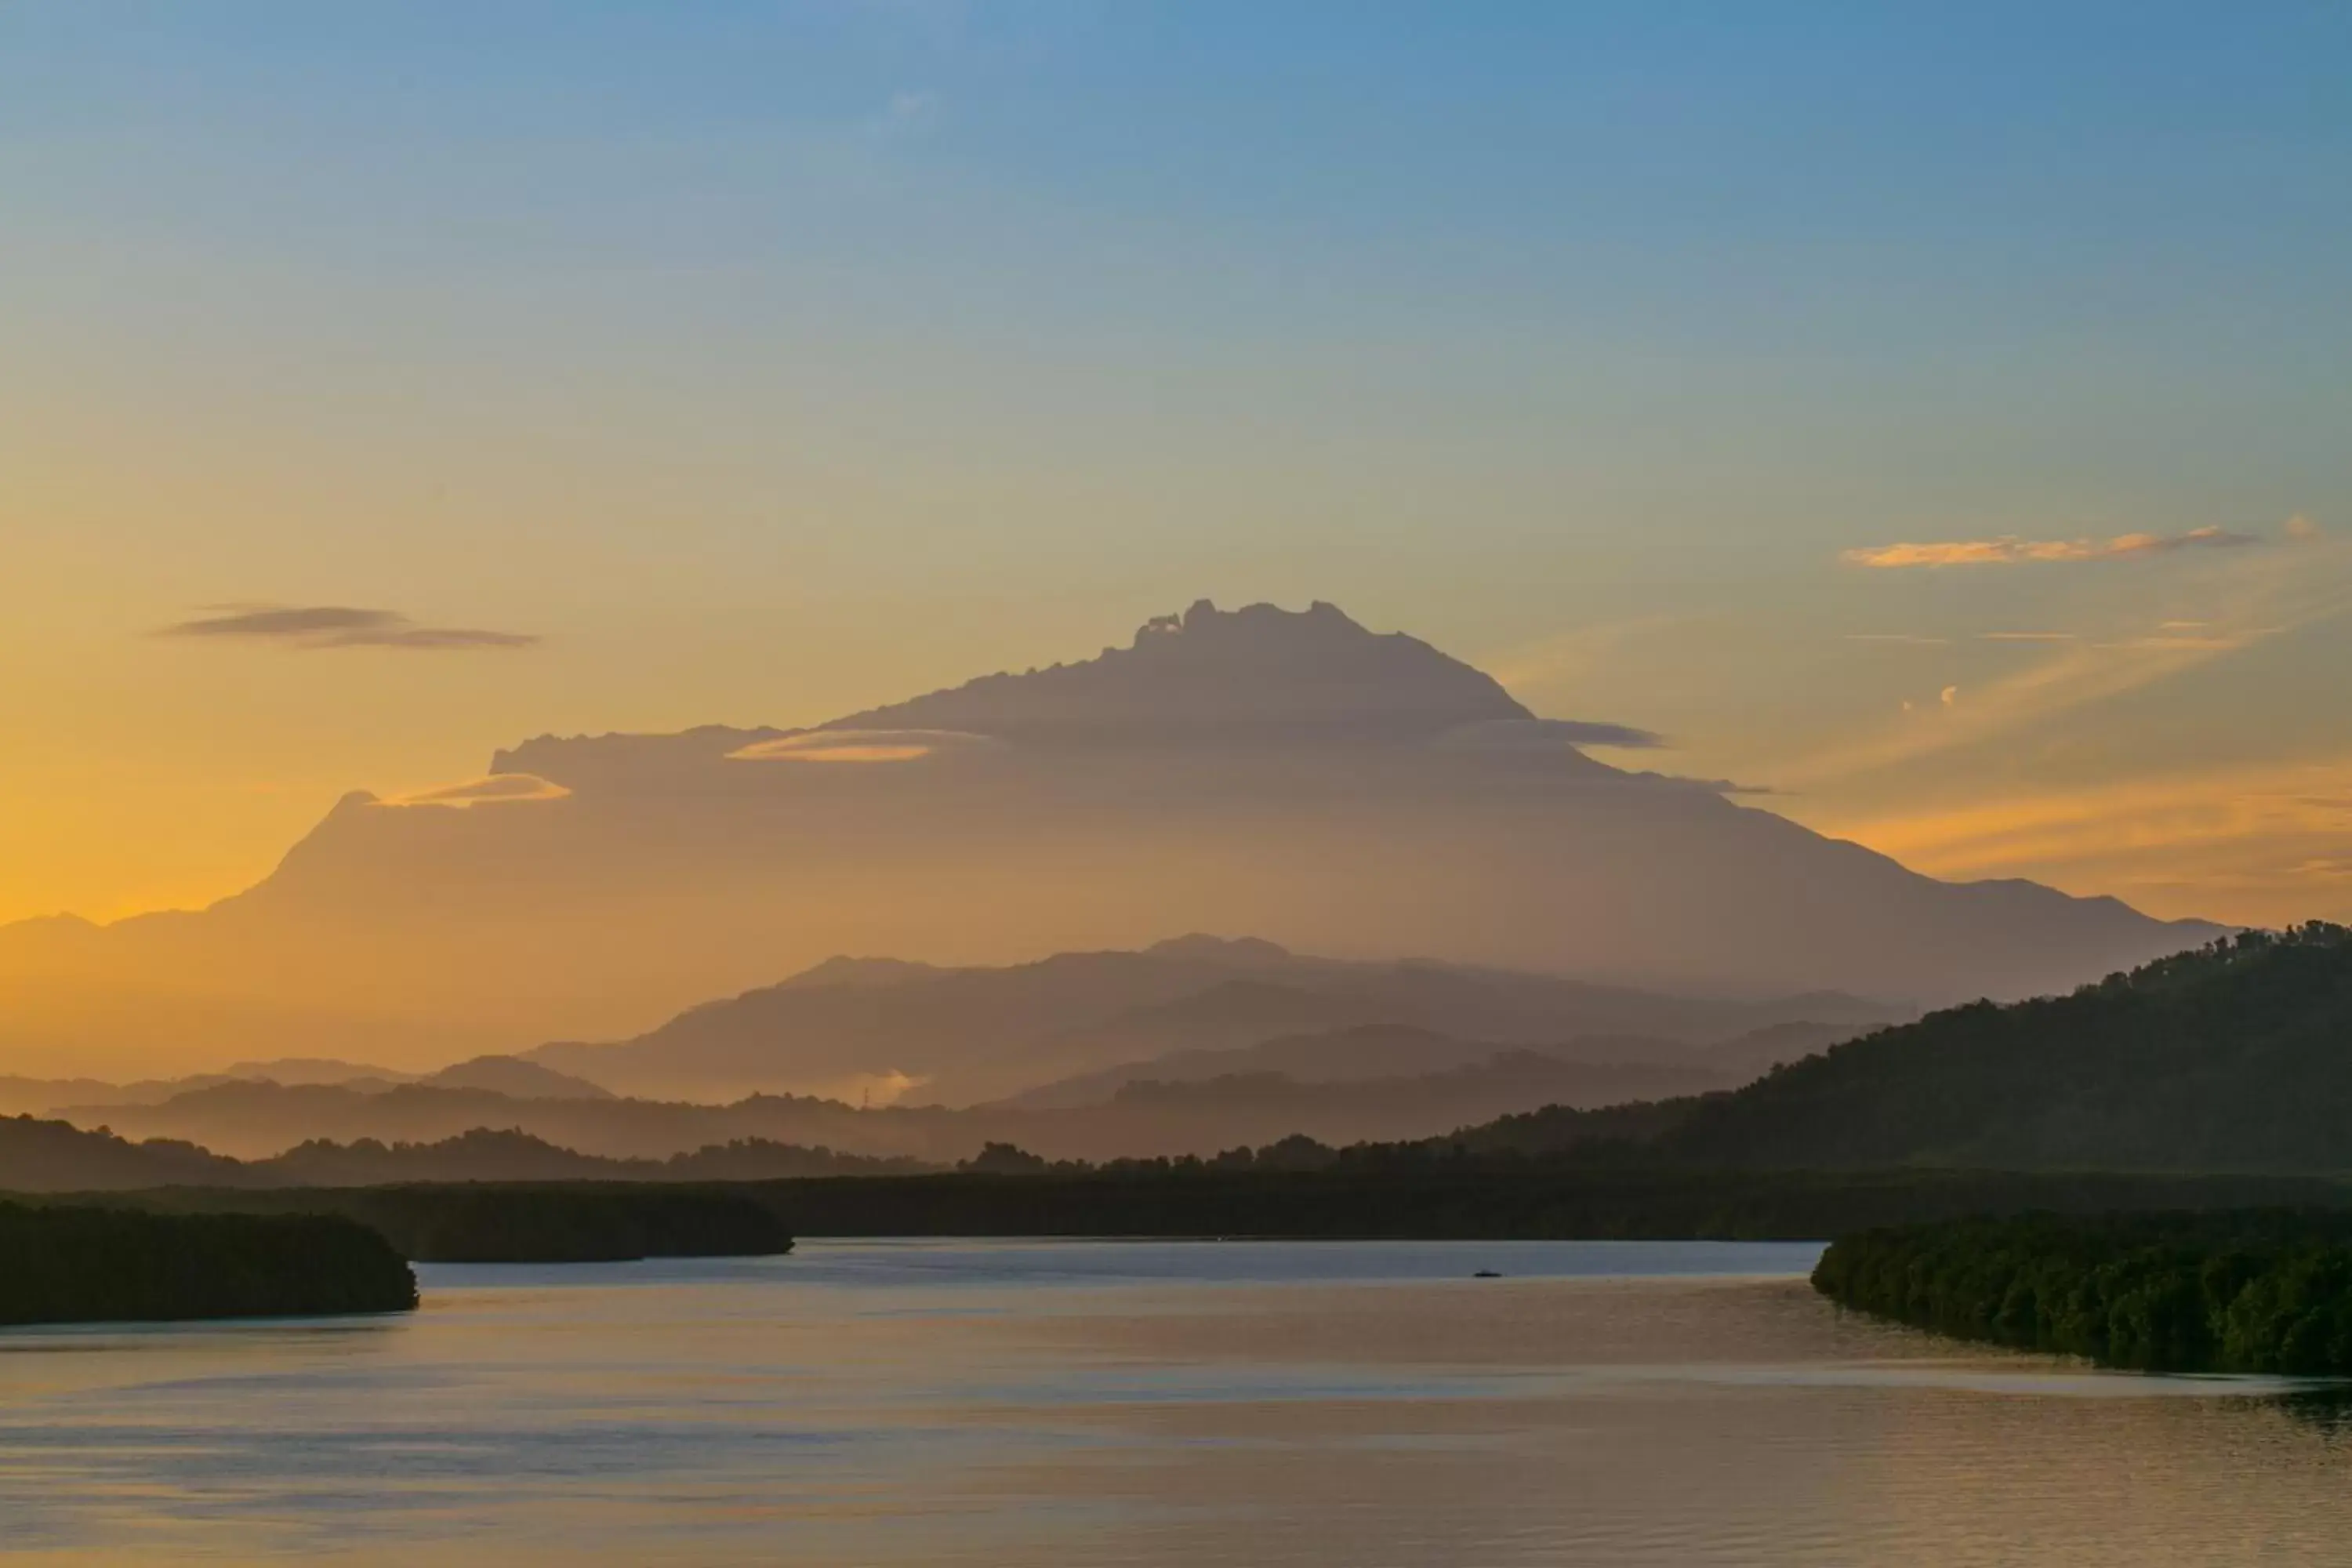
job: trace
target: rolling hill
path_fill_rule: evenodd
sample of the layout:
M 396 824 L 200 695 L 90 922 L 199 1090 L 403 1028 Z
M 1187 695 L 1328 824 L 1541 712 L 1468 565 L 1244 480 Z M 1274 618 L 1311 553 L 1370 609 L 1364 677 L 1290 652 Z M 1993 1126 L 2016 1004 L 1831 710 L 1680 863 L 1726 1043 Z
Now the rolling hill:
M 2248 932 L 2056 996 L 2006 1005 L 1979 1003 L 1867 1035 L 1779 1070 L 1736 1092 L 1601 1111 L 1552 1109 L 1465 1131 L 1457 1141 L 1469 1148 L 1557 1151 L 1615 1142 L 1617 1157 L 1711 1167 L 1849 1169 L 1895 1166 L 2328 1173 L 2352 1171 L 2352 930 L 2315 924 L 2279 933 Z
M 2007 1168 L 2316 1172 L 2352 1170 L 2352 931 L 2314 926 L 2281 934 L 2252 933 L 2147 965 L 2067 995 L 2006 1006 L 1978 1003 L 1852 1041 L 1701 1108 L 1664 1146 L 1679 1156 L 1744 1164 L 1881 1165 L 1914 1163 Z

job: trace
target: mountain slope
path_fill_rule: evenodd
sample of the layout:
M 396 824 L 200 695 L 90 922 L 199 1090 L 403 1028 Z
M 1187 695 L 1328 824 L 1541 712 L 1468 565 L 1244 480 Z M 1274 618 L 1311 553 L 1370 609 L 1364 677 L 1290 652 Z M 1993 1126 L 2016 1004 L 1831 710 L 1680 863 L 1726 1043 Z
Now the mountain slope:
M 1608 767 L 1584 747 L 1648 743 L 1637 731 L 1535 718 L 1487 677 L 1409 637 L 1370 633 L 1331 606 L 1222 612 L 1205 605 L 1147 625 L 1130 646 L 1072 666 L 993 678 L 805 729 L 705 727 L 672 735 L 534 739 L 490 759 L 502 783 L 467 808 L 346 796 L 261 884 L 204 910 L 141 917 L 106 927 L 47 921 L 0 930 L 0 1048 L 20 1072 L 153 1076 L 277 1052 L 377 1060 L 400 1069 L 552 1039 L 611 1039 L 648 1030 L 697 1000 L 740 992 L 839 952 L 886 952 L 951 966 L 1010 963 L 1045 952 L 1141 946 L 1179 930 L 1257 931 L 1290 947 L 1591 976 L 1644 987 L 1770 993 L 1831 988 L 1927 1002 L 2039 994 L 2200 942 L 2214 933 L 2021 883 L 1944 884 L 1687 781 Z
M 1995 1167 L 2307 1171 L 2352 1169 L 2352 931 L 2317 925 L 2279 935 L 2252 933 L 2061 996 L 2005 1007 L 1983 1004 L 1952 1010 L 1840 1046 L 1700 1110 L 1663 1147 L 1681 1156 L 1740 1163 L 1865 1165 L 1915 1163 Z
M 426 1086 L 448 1089 L 488 1090 L 517 1099 L 578 1099 L 603 1100 L 614 1098 L 610 1090 L 583 1078 L 560 1072 L 516 1056 L 486 1055 L 446 1068 L 417 1080 Z
M 1470 1148 L 1557 1152 L 1606 1139 L 1639 1147 L 1646 1158 L 1707 1167 L 1867 1168 L 1909 1165 L 1999 1169 L 2224 1171 L 2313 1173 L 2352 1172 L 2352 930 L 2316 924 L 2280 933 L 2247 932 L 2059 996 L 2011 1005 L 1972 1004 L 1845 1042 L 1728 1094 L 1593 1112 L 1557 1107 L 1463 1131 L 1458 1140 Z
M 129 1142 L 101 1128 L 86 1131 L 65 1121 L 20 1117 L 0 1118 L 0 1192 L 127 1190 L 180 1184 L 240 1184 L 248 1179 L 238 1163 L 187 1143 L 172 1141 Z

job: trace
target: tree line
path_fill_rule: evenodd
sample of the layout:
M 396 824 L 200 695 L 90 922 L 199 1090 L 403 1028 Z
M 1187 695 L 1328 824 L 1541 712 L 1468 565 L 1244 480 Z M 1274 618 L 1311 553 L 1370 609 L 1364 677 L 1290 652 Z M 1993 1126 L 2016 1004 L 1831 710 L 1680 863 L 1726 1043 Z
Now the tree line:
M 158 1211 L 332 1215 L 364 1226 L 386 1240 L 401 1258 L 421 1262 L 605 1262 L 670 1257 L 769 1256 L 790 1252 L 794 1237 L 774 1205 L 758 1200 L 751 1186 L 565 1181 L 547 1183 L 468 1183 L 344 1188 L 242 1189 L 174 1189 L 109 1198 Z
M 414 1273 L 379 1232 L 348 1218 L 323 1215 L 162 1214 L 115 1208 L 0 1205 L 0 1324 L 160 1321 L 391 1312 L 411 1310 L 418 1303 Z
M 2245 1213 L 1984 1218 L 1871 1229 L 1834 1242 L 1813 1274 L 1814 1288 L 1842 1305 L 1963 1339 L 2088 1358 L 2102 1364 L 2147 1370 L 2352 1375 L 2352 1214 L 2305 1210 L 2268 1210 Z

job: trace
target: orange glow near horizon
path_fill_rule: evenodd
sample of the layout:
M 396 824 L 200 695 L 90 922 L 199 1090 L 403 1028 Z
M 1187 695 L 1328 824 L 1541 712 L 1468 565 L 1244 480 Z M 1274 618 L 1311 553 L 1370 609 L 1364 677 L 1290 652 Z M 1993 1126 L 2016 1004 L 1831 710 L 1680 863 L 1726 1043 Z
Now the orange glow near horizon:
M 1533 9 L 1495 35 L 1383 18 L 1350 86 L 1316 26 L 1187 17 L 1229 54 L 1163 49 L 1141 14 L 1031 8 L 984 22 L 953 5 L 628 9 L 551 40 L 510 17 L 454 54 L 430 7 L 186 8 L 127 27 L 100 6 L 0 6 L 8 248 L 0 307 L 0 921 L 199 907 L 258 883 L 349 793 L 460 809 L 553 797 L 486 778 L 531 736 L 805 729 L 988 674 L 1080 660 L 1192 602 L 1332 604 L 1490 671 L 1538 714 L 1661 735 L 1654 770 L 1745 785 L 1740 800 L 1958 876 L 1988 869 L 2223 918 L 2352 917 L 2326 817 L 2224 786 L 2351 752 L 2352 565 L 2341 164 L 2329 96 L 2277 88 L 2329 58 L 2306 47 L 2184 100 L 2158 37 L 2055 38 L 2020 132 L 2044 155 L 1988 158 L 1955 54 L 1865 28 L 1847 41 L 1919 92 L 1854 94 L 1852 66 L 1785 21 L 1717 19 L 1737 48 Z M 958 742 L 901 734 L 751 747 L 745 760 L 922 768 Z M 2063 802 L 2132 801 L 2105 842 Z M 1178 174 L 1138 200 L 1136 167 Z

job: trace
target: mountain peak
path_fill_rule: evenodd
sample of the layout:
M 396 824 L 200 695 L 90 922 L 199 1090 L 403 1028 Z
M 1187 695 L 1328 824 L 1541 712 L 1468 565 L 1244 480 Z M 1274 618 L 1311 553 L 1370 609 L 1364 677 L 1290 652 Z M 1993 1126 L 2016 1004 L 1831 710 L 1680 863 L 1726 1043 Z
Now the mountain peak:
M 1064 743 L 1240 742 L 1297 740 L 1394 742 L 1423 739 L 1469 724 L 1532 717 L 1491 678 L 1410 636 L 1371 633 L 1333 605 L 1319 600 L 1297 613 L 1263 603 L 1227 612 L 1202 598 L 1181 613 L 1148 619 L 1129 645 L 1081 663 L 983 677 L 961 686 L 834 721 L 825 729 L 964 731 L 1007 739 Z
M 831 987 L 878 989 L 936 977 L 946 972 L 931 964 L 887 957 L 835 955 L 781 982 L 778 988 L 814 989 Z
M 1247 966 L 1273 966 L 1290 961 L 1294 954 L 1279 944 L 1260 938 L 1245 937 L 1228 939 L 1206 933 L 1193 932 L 1156 942 L 1144 951 L 1152 955 L 1174 959 L 1213 961 Z

